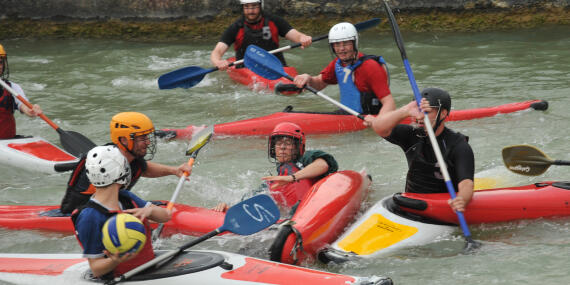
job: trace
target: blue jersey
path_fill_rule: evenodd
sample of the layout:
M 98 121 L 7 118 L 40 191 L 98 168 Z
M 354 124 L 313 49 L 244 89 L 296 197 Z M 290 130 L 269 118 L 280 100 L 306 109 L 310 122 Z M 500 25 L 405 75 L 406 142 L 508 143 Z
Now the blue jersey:
M 83 248 L 83 257 L 88 258 L 97 258 L 104 257 L 103 249 L 105 249 L 102 240 L 102 229 L 109 216 L 91 207 L 85 207 L 80 213 L 75 222 L 76 235 L 78 240 Z M 131 199 L 136 208 L 146 207 L 150 203 L 140 198 L 130 191 L 120 190 L 120 195 L 125 196 Z M 107 208 L 101 204 L 96 199 L 90 198 L 92 202 L 96 203 L 105 208 Z M 125 209 L 123 204 L 119 203 L 121 210 Z M 114 211 L 108 211 L 111 213 Z

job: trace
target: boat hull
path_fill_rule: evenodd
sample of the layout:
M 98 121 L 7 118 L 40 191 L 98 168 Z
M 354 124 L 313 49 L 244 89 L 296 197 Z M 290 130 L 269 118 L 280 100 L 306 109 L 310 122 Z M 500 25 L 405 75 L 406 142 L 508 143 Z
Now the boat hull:
M 389 278 L 373 276 L 369 277 L 359 277 L 325 272 L 267 261 L 232 253 L 216 251 L 186 251 L 185 253 L 169 261 L 161 268 L 148 270 L 120 284 L 241 284 L 291 284 L 295 282 L 299 284 L 376 284 L 388 285 L 393 283 Z M 90 278 L 88 261 L 77 254 L 0 254 L 0 280 L 16 284 L 95 284 Z
M 357 116 L 347 115 L 312 112 L 294 112 L 288 107 L 285 111 L 272 114 L 265 116 L 237 121 L 218 124 L 214 125 L 214 132 L 216 136 L 268 136 L 277 124 L 285 121 L 297 124 L 302 128 L 305 134 L 328 134 L 358 131 L 366 128 Z M 446 121 L 456 121 L 476 119 L 486 117 L 490 117 L 498 114 L 515 112 L 531 108 L 538 110 L 545 110 L 548 105 L 546 101 L 538 100 L 528 100 L 530 101 L 519 102 L 489 107 L 460 110 L 452 110 Z M 195 132 L 202 128 L 192 125 L 182 129 L 163 129 L 156 132 L 160 137 L 183 139 L 190 139 Z M 409 124 L 411 120 L 407 119 L 401 122 Z
M 515 220 L 570 216 L 570 184 L 566 182 L 544 182 L 524 186 L 481 190 L 475 192 L 464 213 L 465 218 L 468 224 L 494 223 L 511 221 Z M 458 224 L 457 216 L 451 209 L 447 203 L 449 195 L 445 193 L 431 194 L 403 193 L 395 196 L 396 201 L 403 211 L 419 215 L 446 223 Z
M 69 235 L 74 234 L 74 228 L 69 216 L 63 216 L 58 210 L 60 206 L 35 206 L 13 205 L 2 205 L 0 208 L 0 227 L 13 230 L 36 230 L 46 232 L 54 232 Z M 199 236 L 212 231 L 223 225 L 225 214 L 221 212 L 214 211 L 210 209 L 189 206 L 182 204 L 175 204 L 173 210 L 172 219 L 165 224 L 162 233 L 163 236 L 169 236 L 175 234 L 182 234 L 194 236 Z M 152 223 L 151 226 L 156 229 L 157 224 Z
M 23 138 L 6 139 L 0 140 L 0 164 L 16 167 L 32 171 L 46 173 L 56 173 L 56 165 L 63 165 L 77 163 L 78 159 L 62 149 L 52 144 L 40 137 L 21 137 Z
M 291 219 L 282 224 L 270 249 L 271 260 L 292 264 L 298 264 L 306 260 L 310 261 L 315 258 L 318 251 L 336 239 L 350 223 L 359 210 L 371 181 L 365 172 L 341 171 L 331 175 L 315 184 L 304 200 L 300 204 Z
M 382 199 L 369 209 L 336 240 L 329 246 L 320 251 L 318 255 L 319 260 L 325 263 L 332 261 L 337 263 L 341 263 L 350 260 L 355 260 L 359 258 L 373 258 L 387 255 L 404 248 L 423 245 L 431 243 L 438 239 L 449 235 L 456 230 L 456 226 L 448 225 L 409 215 L 398 210 L 392 199 L 392 195 Z
M 293 84 L 293 82 L 285 78 L 281 78 L 273 80 L 270 80 L 258 75 L 249 69 L 245 67 L 239 68 L 235 68 L 235 65 L 227 69 L 227 73 L 232 80 L 237 83 L 248 86 L 251 89 L 258 92 L 261 91 L 267 91 L 272 92 L 275 90 L 275 86 L 280 83 L 283 84 Z M 293 67 L 284 67 L 284 71 L 292 77 L 298 76 L 297 70 Z M 230 61 L 234 61 L 236 59 L 231 57 Z

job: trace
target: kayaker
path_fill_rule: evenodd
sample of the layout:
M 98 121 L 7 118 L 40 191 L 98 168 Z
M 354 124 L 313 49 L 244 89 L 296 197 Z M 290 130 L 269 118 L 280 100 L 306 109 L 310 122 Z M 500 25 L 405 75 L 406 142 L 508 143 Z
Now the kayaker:
M 75 211 L 72 216 L 76 236 L 83 249 L 83 257 L 87 258 L 93 275 L 102 279 L 109 279 L 122 274 L 154 258 L 154 252 L 152 246 L 151 229 L 148 222 L 148 218 L 159 223 L 170 221 L 171 213 L 165 208 L 159 207 L 140 198 L 130 191 L 124 189 L 129 186 L 131 175 L 131 169 L 129 163 L 117 146 L 111 145 L 93 147 L 88 153 L 85 162 L 86 175 L 91 183 L 96 186 L 96 190 L 87 203 Z M 139 253 L 112 254 L 105 249 L 102 239 L 102 228 L 107 219 L 121 212 L 132 214 L 144 223 L 146 231 L 146 243 Z
M 170 175 L 174 175 L 181 177 L 185 171 L 191 173 L 192 167 L 185 163 L 177 167 L 169 166 L 149 161 L 153 158 L 156 148 L 156 138 L 154 134 L 155 130 L 152 122 L 146 115 L 136 112 L 121 112 L 112 117 L 110 124 L 110 135 L 112 143 L 118 147 L 121 152 L 129 162 L 132 170 L 130 184 L 126 188 L 129 190 L 133 187 L 140 177 L 148 177 L 152 178 Z M 82 157 L 73 171 L 68 182 L 66 192 L 61 204 L 60 210 L 64 214 L 69 214 L 78 207 L 86 203 L 94 192 L 96 188 L 88 181 L 85 169 L 85 157 Z
M 31 109 L 24 105 L 12 94 L 7 90 L 5 90 L 0 84 L 0 139 L 8 139 L 16 137 L 16 125 L 14 113 L 17 109 L 22 113 L 30 117 L 35 117 L 40 115 L 43 113 L 41 107 L 35 103 Z M 7 54 L 2 44 L 0 44 L 0 78 L 20 95 L 27 100 L 27 99 L 21 86 L 9 80 L 9 71 Z
M 279 205 L 291 208 L 302 199 L 314 183 L 328 175 L 338 170 L 338 164 L 332 155 L 320 150 L 311 150 L 305 151 L 306 139 L 302 129 L 296 124 L 288 122 L 283 122 L 276 126 L 269 137 L 268 142 L 268 156 L 270 161 L 275 163 L 277 168 L 277 175 L 262 177 L 261 179 L 268 182 L 270 193 Z M 217 211 L 224 211 L 228 209 L 228 205 L 222 202 L 213 209 Z
M 316 77 L 305 73 L 295 77 L 294 82 L 299 88 L 308 85 L 318 90 L 323 90 L 328 84 L 338 84 L 340 89 L 340 102 L 357 112 L 363 114 L 376 114 L 390 111 L 395 109 L 395 103 L 388 85 L 387 71 L 383 67 L 383 58 L 371 55 L 365 55 L 358 50 L 359 44 L 358 34 L 354 25 L 346 22 L 335 24 L 330 30 L 328 36 L 331 51 L 335 57 Z M 373 116 L 366 116 L 365 125 L 370 126 Z M 343 110 L 338 110 L 337 113 L 347 113 Z
M 448 193 L 447 188 L 425 129 L 423 122 L 424 112 L 426 112 L 433 128 L 454 187 L 458 193 L 455 199 L 448 201 L 452 208 L 457 211 L 463 211 L 472 198 L 474 183 L 474 154 L 468 142 L 468 138 L 460 133 L 451 130 L 445 126 L 445 121 L 450 112 L 451 104 L 450 95 L 446 91 L 436 88 L 427 88 L 422 91 L 421 112 L 418 108 L 416 100 L 394 111 L 383 113 L 376 117 L 373 122 L 374 131 L 391 143 L 399 145 L 406 154 L 409 169 L 407 174 L 405 191 L 413 193 Z M 400 121 L 409 117 L 415 118 L 417 123 L 415 126 L 403 124 L 399 124 Z
M 243 15 L 227 28 L 211 53 L 210 57 L 211 63 L 220 70 L 226 70 L 230 62 L 221 58 L 233 43 L 234 45 L 236 61 L 244 58 L 245 51 L 248 45 L 254 44 L 269 51 L 279 48 L 279 36 L 284 37 L 289 40 L 296 43 L 301 43 L 302 48 L 310 46 L 312 42 L 312 38 L 296 30 L 285 20 L 279 16 L 268 13 L 262 9 L 262 0 L 239 0 Z M 276 55 L 281 61 L 285 67 L 286 63 L 282 53 L 277 53 Z

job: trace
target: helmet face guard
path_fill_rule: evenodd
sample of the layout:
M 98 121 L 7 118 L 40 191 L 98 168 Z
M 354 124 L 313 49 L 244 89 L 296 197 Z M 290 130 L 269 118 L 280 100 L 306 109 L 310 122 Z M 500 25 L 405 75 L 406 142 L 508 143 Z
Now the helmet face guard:
M 120 148 L 130 153 L 136 157 L 141 157 L 147 160 L 151 160 L 155 154 L 156 148 L 156 141 L 155 130 L 151 120 L 145 114 L 134 112 L 124 112 L 116 115 L 111 119 L 110 126 L 111 141 Z M 145 140 L 148 144 L 144 155 L 137 154 L 137 150 L 134 149 L 135 143 L 140 140 Z M 127 142 L 122 141 L 121 138 L 127 139 Z
M 335 25 L 330 29 L 328 38 L 329 40 L 329 44 L 331 52 L 336 56 L 336 53 L 333 46 L 333 43 L 348 41 L 353 41 L 353 48 L 356 56 L 358 52 L 358 43 L 359 45 L 358 33 L 354 25 L 350 23 L 346 22 L 342 22 Z
M 269 160 L 273 162 L 277 162 L 276 155 L 275 145 L 278 140 L 284 137 L 292 138 L 295 143 L 296 157 L 294 152 L 293 160 L 295 160 L 300 156 L 304 155 L 305 151 L 305 147 L 306 139 L 304 134 L 299 126 L 293 123 L 285 122 L 277 125 L 274 129 L 269 137 L 268 142 L 268 156 Z
M 435 123 L 433 127 L 434 133 L 438 129 L 441 124 L 447 117 L 450 111 L 451 105 L 451 99 L 449 93 L 441 89 L 437 88 L 426 88 L 421 91 L 422 97 L 426 98 L 432 108 L 437 108 L 437 113 Z M 445 117 L 441 118 L 441 110 L 446 109 L 448 114 Z

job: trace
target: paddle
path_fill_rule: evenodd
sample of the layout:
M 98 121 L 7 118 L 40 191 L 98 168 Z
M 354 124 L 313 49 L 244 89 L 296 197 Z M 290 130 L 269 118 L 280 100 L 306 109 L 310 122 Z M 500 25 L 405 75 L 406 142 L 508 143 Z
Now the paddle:
M 514 145 L 503 148 L 502 153 L 504 163 L 507 168 L 511 171 L 518 174 L 530 176 L 535 176 L 543 174 L 551 165 L 570 165 L 570 161 L 558 160 L 553 160 L 536 147 L 528 145 Z
M 129 278 L 143 271 L 183 252 L 185 250 L 208 239 L 226 231 L 241 235 L 249 235 L 260 231 L 275 223 L 280 218 L 280 213 L 274 201 L 267 195 L 261 194 L 243 201 L 229 208 L 226 213 L 223 225 L 217 229 L 193 240 L 176 249 L 161 255 L 138 267 L 106 283 L 107 284 L 116 284 Z
M 414 76 L 407 58 L 403 41 L 398 25 L 392 12 L 386 0 L 384 0 L 383 3 L 388 16 L 396 43 L 400 51 L 407 75 L 413 91 L 415 99 L 419 107 L 422 98 L 415 80 Z M 447 189 L 452 199 L 456 197 L 455 189 L 450 179 L 450 176 L 434 133 L 432 125 L 426 113 L 424 119 L 424 123 L 429 136 L 429 138 L 445 181 Z M 464 251 L 467 252 L 480 246 L 481 244 L 473 240 L 464 216 L 462 212 L 456 212 L 466 243 Z
M 92 148 L 96 146 L 93 142 L 81 134 L 76 132 L 70 131 L 64 131 L 52 121 L 43 114 L 38 116 L 41 118 L 59 133 L 61 143 L 64 149 L 73 155 L 79 157 L 83 154 L 85 154 Z M 31 109 L 33 108 L 33 105 L 27 101 L 24 97 L 20 95 L 7 84 L 2 80 L 0 78 L 0 84 L 7 90 L 12 93 L 14 97 L 21 101 L 24 105 Z
M 207 74 L 219 70 L 215 67 L 206 69 L 195 66 L 189 66 L 161 75 L 158 79 L 158 83 L 159 89 L 187 88 L 191 88 L 200 82 Z M 355 24 L 356 29 L 359 31 L 370 28 L 380 23 L 380 18 L 374 18 L 369 20 Z M 271 51 L 268 53 L 277 53 L 296 48 L 301 46 L 300 42 L 295 44 L 286 46 Z M 313 38 L 312 42 L 319 41 L 328 38 L 328 34 Z M 243 63 L 244 59 L 232 62 L 229 66 L 237 65 Z
M 272 80 L 284 77 L 292 81 L 294 80 L 290 75 L 285 72 L 282 64 L 278 58 L 261 48 L 255 45 L 248 45 L 244 58 L 244 63 L 246 67 L 262 77 Z M 363 120 L 364 120 L 364 116 L 319 91 L 308 85 L 303 86 L 308 90 L 353 115 Z
M 188 166 L 192 167 L 197 156 L 199 152 L 210 140 L 213 134 L 213 126 L 209 126 L 211 127 L 206 128 L 195 134 L 189 144 L 189 148 L 186 152 L 186 155 L 190 157 L 188 161 Z M 189 175 L 189 173 L 185 172 L 180 178 L 176 188 L 166 208 L 171 212 L 173 207 L 176 199 L 186 179 Z M 161 223 L 153 233 L 152 236 L 152 240 L 155 241 L 159 238 L 162 231 L 164 227 L 164 223 Z

